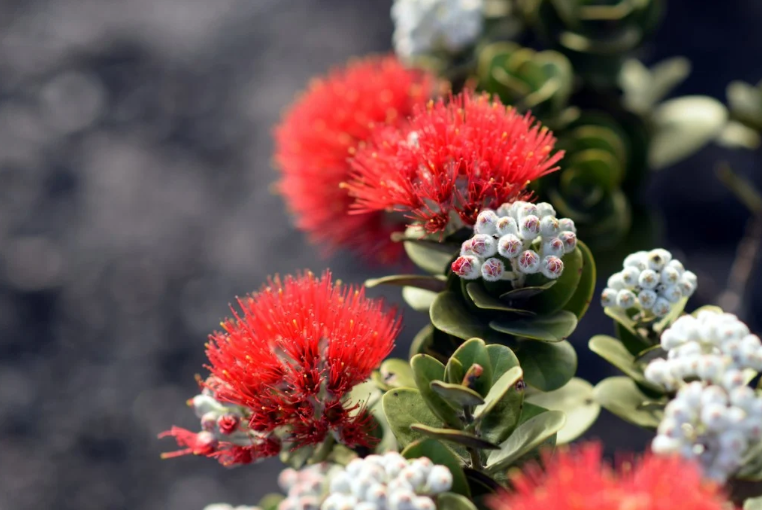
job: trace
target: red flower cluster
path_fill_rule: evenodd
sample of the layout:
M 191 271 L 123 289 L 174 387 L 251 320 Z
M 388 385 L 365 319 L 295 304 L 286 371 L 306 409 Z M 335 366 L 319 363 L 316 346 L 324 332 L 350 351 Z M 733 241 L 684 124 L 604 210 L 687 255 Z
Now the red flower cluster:
M 287 113 L 275 133 L 275 160 L 283 175 L 278 187 L 296 218 L 297 226 L 309 234 L 313 242 L 323 244 L 329 251 L 339 247 L 353 248 L 382 262 L 394 261 L 400 254 L 402 246 L 389 240 L 391 233 L 403 227 L 398 223 L 389 223 L 382 213 L 348 216 L 351 200 L 346 189 L 339 186 L 349 178 L 350 168 L 347 160 L 358 144 L 369 138 L 373 125 L 384 124 L 399 127 L 412 113 L 414 105 L 424 103 L 430 98 L 434 83 L 434 78 L 425 73 L 408 69 L 393 57 L 373 57 L 350 64 L 344 69 L 335 71 L 326 78 L 313 81 L 309 88 Z
M 428 107 L 417 107 L 415 114 L 403 129 L 376 129 L 370 143 L 358 152 L 351 162 L 353 171 L 348 187 L 355 200 L 352 211 L 357 214 L 381 211 L 398 211 L 423 224 L 428 233 L 441 232 L 451 219 L 451 213 L 456 213 L 464 224 L 472 226 L 482 208 L 493 208 L 519 198 L 529 182 L 557 169 L 556 164 L 563 156 L 562 152 L 551 154 L 556 141 L 551 132 L 537 124 L 530 115 L 522 115 L 485 95 L 476 95 L 467 91 L 446 102 L 429 103 Z
M 332 432 L 346 445 L 369 445 L 369 415 L 356 404 L 346 404 L 346 397 L 352 388 L 369 377 L 371 373 L 391 351 L 400 326 L 394 311 L 385 311 L 381 301 L 366 299 L 363 289 L 347 288 L 333 282 L 328 271 L 320 279 L 309 273 L 301 276 L 272 279 L 260 292 L 238 300 L 242 312 L 234 312 L 234 318 L 221 323 L 225 331 L 211 335 L 207 350 L 211 372 L 221 382 L 214 387 L 215 398 L 248 408 L 251 413 L 248 425 L 254 431 L 266 433 L 288 426 L 291 435 L 289 440 L 296 447 L 322 442 Z
M 554 510 L 673 510 L 679 508 L 694 510 L 722 510 L 727 507 L 718 485 L 702 480 L 699 467 L 678 457 L 665 457 L 648 455 L 635 464 L 623 463 L 617 473 L 602 461 L 602 447 L 598 444 L 587 444 L 575 450 L 560 450 L 554 458 L 544 457 L 545 471 L 538 465 L 530 466 L 511 479 L 515 491 L 491 497 L 490 506 L 493 510 L 532 510 L 550 508 Z

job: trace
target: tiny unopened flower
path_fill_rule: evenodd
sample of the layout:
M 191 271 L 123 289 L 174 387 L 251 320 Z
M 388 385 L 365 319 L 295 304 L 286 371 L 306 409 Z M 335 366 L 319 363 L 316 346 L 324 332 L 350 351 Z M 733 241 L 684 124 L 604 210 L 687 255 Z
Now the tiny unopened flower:
M 556 236 L 560 233 L 560 228 L 558 220 L 553 216 L 548 215 L 540 218 L 540 233 L 544 239 L 552 238 Z
M 498 239 L 498 253 L 502 256 L 511 259 L 518 257 L 523 248 L 523 244 L 520 238 L 512 234 L 507 234 Z
M 497 253 L 497 241 L 490 235 L 482 234 L 478 234 L 470 239 L 470 250 L 476 255 L 483 258 L 491 257 Z
M 537 205 L 537 211 L 536 215 L 541 218 L 548 216 L 556 217 L 556 211 L 550 203 L 546 202 L 542 202 Z
M 626 288 L 622 290 L 618 291 L 616 301 L 618 307 L 624 309 L 628 309 L 636 305 L 637 299 L 634 293 Z
M 536 238 L 540 233 L 540 221 L 538 217 L 533 215 L 528 215 L 521 218 L 520 223 L 520 233 L 522 238 L 526 240 L 531 240 Z
M 474 225 L 474 231 L 478 234 L 494 235 L 497 231 L 497 225 L 499 218 L 494 211 L 487 209 L 480 212 Z
M 516 235 L 519 233 L 516 219 L 510 216 L 505 216 L 499 218 L 496 225 L 496 229 L 498 236 L 512 235 Z
M 604 307 L 609 307 L 616 306 L 616 300 L 618 292 L 617 290 L 609 288 L 605 288 L 601 295 L 601 305 Z
M 518 256 L 518 267 L 521 272 L 527 274 L 532 274 L 536 273 L 540 270 L 541 260 L 538 254 L 532 250 L 525 250 Z
M 493 282 L 498 281 L 502 278 L 505 271 L 504 263 L 500 259 L 494 258 L 489 258 L 481 265 L 481 276 L 486 281 Z
M 543 256 L 561 257 L 565 254 L 564 243 L 558 238 L 550 238 L 543 241 L 541 251 Z
M 559 227 L 561 232 L 571 232 L 576 234 L 577 230 L 573 220 L 567 218 L 563 218 L 559 220 Z
M 240 417 L 231 414 L 227 414 L 220 417 L 217 421 L 217 425 L 221 433 L 227 435 L 231 434 L 237 430 L 240 422 Z
M 552 280 L 557 279 L 562 273 L 564 268 L 564 264 L 560 258 L 553 256 L 547 256 L 542 260 L 541 267 L 541 271 L 544 276 Z
M 310 86 L 288 110 L 275 132 L 275 161 L 282 174 L 278 187 L 295 219 L 297 227 L 307 233 L 313 242 L 320 245 L 329 253 L 339 248 L 349 248 L 384 263 L 395 262 L 403 253 L 402 244 L 390 241 L 390 234 L 404 229 L 404 223 L 387 221 L 382 211 L 363 215 L 348 215 L 352 200 L 347 189 L 341 186 L 350 176 L 349 157 L 359 144 L 368 140 L 375 126 L 400 127 L 412 113 L 415 105 L 424 105 L 430 98 L 434 88 L 434 77 L 422 71 L 409 69 L 394 57 L 372 57 L 352 63 L 323 77 L 312 81 Z
M 575 233 L 568 231 L 564 231 L 559 234 L 558 238 L 563 242 L 564 246 L 564 253 L 568 254 L 569 253 L 573 252 L 577 245 L 577 238 Z
M 452 486 L 453 480 L 452 474 L 449 469 L 443 466 L 433 466 L 428 475 L 426 483 L 430 492 L 435 494 L 449 491 Z
M 668 265 L 661 272 L 661 283 L 668 286 L 678 284 L 681 278 L 681 273 L 674 267 Z
M 451 268 L 453 273 L 464 279 L 471 280 L 479 278 L 481 275 L 481 264 L 480 259 L 475 256 L 460 256 L 452 263 Z
M 639 278 L 641 274 L 637 268 L 633 267 L 628 267 L 621 270 L 622 280 L 624 283 L 626 288 L 631 289 L 635 288 L 639 283 Z
M 658 298 L 657 294 L 651 290 L 641 290 L 638 294 L 638 302 L 643 310 L 651 310 L 655 303 Z
M 652 312 L 658 317 L 662 317 L 668 314 L 672 307 L 671 303 L 663 297 L 658 297 L 654 303 L 652 307 Z
M 671 303 L 676 303 L 684 296 L 681 290 L 678 286 L 674 285 L 663 288 L 659 293 L 662 297 Z

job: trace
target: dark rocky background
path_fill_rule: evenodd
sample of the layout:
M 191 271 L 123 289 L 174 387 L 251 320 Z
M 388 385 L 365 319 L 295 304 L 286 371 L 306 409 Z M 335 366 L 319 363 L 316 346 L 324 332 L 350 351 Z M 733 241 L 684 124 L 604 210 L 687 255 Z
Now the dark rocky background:
M 280 199 L 267 191 L 276 176 L 270 165 L 271 129 L 282 109 L 310 77 L 354 55 L 388 50 L 391 31 L 387 0 L 0 0 L 0 510 L 55 508 L 59 510 L 197 510 L 214 501 L 254 504 L 262 493 L 272 490 L 278 467 L 274 462 L 228 471 L 205 459 L 159 460 L 159 452 L 172 448 L 171 441 L 159 442 L 155 435 L 173 424 L 192 427 L 197 423 L 183 402 L 197 389 L 192 376 L 202 369 L 204 336 L 216 327 L 232 297 L 257 288 L 268 273 L 331 267 L 344 281 L 360 281 L 374 274 L 362 262 L 343 255 L 326 262 L 290 226 Z M 724 157 L 760 185 L 759 156 L 709 148 L 677 167 L 655 174 L 647 199 L 664 216 L 669 247 L 700 275 L 700 292 L 693 304 L 711 302 L 722 287 L 748 213 L 713 178 L 714 163 Z M 671 0 L 664 26 L 643 56 L 651 62 L 673 55 L 686 55 L 694 61 L 694 73 L 678 93 L 704 93 L 723 99 L 725 85 L 734 78 L 754 82 L 762 78 L 762 4 L 757 0 Z M 583 350 L 591 333 L 609 332 L 610 324 L 595 306 L 575 335 L 584 376 L 597 381 L 611 370 Z M 590 434 L 623 449 L 641 449 L 648 437 L 605 414 Z M 745 315 L 759 331 L 761 294 L 757 277 Z M 409 312 L 399 351 L 403 353 L 422 320 Z

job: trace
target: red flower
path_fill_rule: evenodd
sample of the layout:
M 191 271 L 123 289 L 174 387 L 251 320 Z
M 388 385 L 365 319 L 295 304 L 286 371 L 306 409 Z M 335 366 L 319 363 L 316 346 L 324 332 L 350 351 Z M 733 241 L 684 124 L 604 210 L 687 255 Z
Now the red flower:
M 297 447 L 322 442 L 330 431 L 343 439 L 345 430 L 352 430 L 351 442 L 358 443 L 356 428 L 368 419 L 364 412 L 350 413 L 357 407 L 345 407 L 343 399 L 354 386 L 368 378 L 371 373 L 390 352 L 400 325 L 393 311 L 385 311 L 382 302 L 365 298 L 364 289 L 347 288 L 333 282 L 328 271 L 320 279 L 309 273 L 302 276 L 272 279 L 260 292 L 238 300 L 242 312 L 234 312 L 234 318 L 221 323 L 225 331 L 211 335 L 207 350 L 211 372 L 221 382 L 215 389 L 215 398 L 246 407 L 250 410 L 249 428 L 261 432 L 269 432 L 288 425 L 291 431 L 290 441 Z
M 224 466 L 230 466 L 248 464 L 256 460 L 278 454 L 280 450 L 280 443 L 277 439 L 270 437 L 258 439 L 251 439 L 251 443 L 245 446 L 223 441 L 218 441 L 211 432 L 205 431 L 197 433 L 178 427 L 173 427 L 168 431 L 159 434 L 158 438 L 174 437 L 181 450 L 161 454 L 162 460 L 191 454 L 215 458 Z
M 724 510 L 726 504 L 717 484 L 701 480 L 699 467 L 678 457 L 667 458 L 648 455 L 636 463 L 623 463 L 617 472 L 603 462 L 601 445 L 593 443 L 579 447 L 575 450 L 560 450 L 555 457 L 544 455 L 545 473 L 539 465 L 530 465 L 511 478 L 515 492 L 492 496 L 489 506 L 494 510 L 532 510 L 548 508 L 555 510 L 670 510 L 681 508 L 696 510 Z
M 466 225 L 473 225 L 480 210 L 484 208 L 493 208 L 519 198 L 529 182 L 556 170 L 563 153 L 552 153 L 556 138 L 546 128 L 538 125 L 530 115 L 521 115 L 484 95 L 476 95 L 467 91 L 451 99 L 450 104 L 430 102 L 427 108 L 417 107 L 415 114 L 402 130 L 378 129 L 367 146 L 359 150 L 352 162 L 352 178 L 348 186 L 356 200 L 352 212 L 401 211 L 412 220 L 422 223 L 429 233 L 443 231 L 450 220 L 450 213 L 456 213 Z
M 322 244 L 329 252 L 339 247 L 352 248 L 381 262 L 392 262 L 401 254 L 402 244 L 390 242 L 390 234 L 402 228 L 379 213 L 356 216 L 347 215 L 352 201 L 346 190 L 339 186 L 349 178 L 350 168 L 347 160 L 358 144 L 368 139 L 374 124 L 400 125 L 412 114 L 413 106 L 429 100 L 435 80 L 428 74 L 408 69 L 393 57 L 372 57 L 349 64 L 346 68 L 332 72 L 327 78 L 314 80 L 308 89 L 289 110 L 275 132 L 275 160 L 283 175 L 278 187 L 291 211 L 296 217 L 297 227 L 307 232 L 312 242 Z

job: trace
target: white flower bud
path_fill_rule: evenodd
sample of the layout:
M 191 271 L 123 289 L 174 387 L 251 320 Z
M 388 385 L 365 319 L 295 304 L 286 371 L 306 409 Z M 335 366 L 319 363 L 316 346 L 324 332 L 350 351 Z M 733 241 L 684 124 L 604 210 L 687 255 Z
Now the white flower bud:
M 389 510 L 415 510 L 413 506 L 413 502 L 417 496 L 413 491 L 398 490 L 389 494 Z
M 511 216 L 511 204 L 509 203 L 504 203 L 497 208 L 496 212 L 498 216 L 502 218 Z
M 707 381 L 716 381 L 721 374 L 724 366 L 722 359 L 720 357 L 713 355 L 705 355 L 701 357 L 698 369 L 698 377 Z
M 659 292 L 661 298 L 662 297 L 671 303 L 677 303 L 682 298 L 683 294 L 678 286 L 671 286 L 664 289 Z
M 192 406 L 197 418 L 201 418 L 209 412 L 215 412 L 223 414 L 228 410 L 225 407 L 211 396 L 202 394 L 196 396 L 189 402 Z
M 544 202 L 536 204 L 537 208 L 537 213 L 538 217 L 543 218 L 549 216 L 556 217 L 556 211 L 550 203 Z
M 521 218 L 520 221 L 520 236 L 525 240 L 530 240 L 535 239 L 539 235 L 540 229 L 540 221 L 538 217 L 534 215 L 529 215 Z
M 680 440 L 661 435 L 657 435 L 652 442 L 651 447 L 652 451 L 657 454 L 671 454 L 676 453 L 681 450 L 682 443 Z
M 609 277 L 607 283 L 607 287 L 618 291 L 626 288 L 625 283 L 622 277 L 622 273 L 615 273 Z
M 232 506 L 233 505 L 218 503 L 217 504 L 213 504 L 205 506 L 203 510 L 234 510 Z
M 431 498 L 424 496 L 419 496 L 414 499 L 413 504 L 413 510 L 436 510 L 436 506 L 434 502 Z
M 474 232 L 478 234 L 494 235 L 496 232 L 496 227 L 499 217 L 493 210 L 486 209 L 480 212 L 474 226 Z
M 518 260 L 518 267 L 521 272 L 525 274 L 533 274 L 539 271 L 541 261 L 539 255 L 535 251 L 531 250 L 525 250 L 519 255 Z
M 754 400 L 756 399 L 756 394 L 750 387 L 741 385 L 741 386 L 733 388 L 729 393 L 730 397 L 730 402 L 735 406 L 739 407 L 749 413 L 752 408 Z
M 357 498 L 352 495 L 342 495 L 343 497 L 338 501 L 337 505 L 336 510 L 354 510 L 358 502 Z
M 398 454 L 399 458 L 391 457 L 386 458 L 385 463 L 385 469 L 388 479 L 392 479 L 396 477 L 407 465 L 407 460 L 403 457 Z
M 513 234 L 507 234 L 498 239 L 498 253 L 502 256 L 511 259 L 518 257 L 523 248 L 522 240 Z
M 681 275 L 679 271 L 673 267 L 667 265 L 661 272 L 660 282 L 666 286 L 677 285 L 681 278 Z
M 559 278 L 563 272 L 564 268 L 564 264 L 560 258 L 553 256 L 547 256 L 542 260 L 541 267 L 541 271 L 544 276 L 549 279 L 553 280 Z
M 560 232 L 560 228 L 558 220 L 552 216 L 546 216 L 540 219 L 540 234 L 545 238 L 549 238 L 557 236 Z
M 658 317 L 666 316 L 670 312 L 671 308 L 671 304 L 665 298 L 659 297 L 655 302 L 652 308 L 652 312 Z
M 513 235 L 517 235 L 519 231 L 517 223 L 515 219 L 509 216 L 503 217 L 498 220 L 496 226 L 497 236 L 504 236 L 509 234 Z
M 661 271 L 667 264 L 672 258 L 671 254 L 667 250 L 661 249 L 654 249 L 649 252 L 647 256 L 647 263 L 649 268 L 657 271 Z
M 414 489 L 413 485 L 406 479 L 402 478 L 398 476 L 387 483 L 387 487 L 388 493 L 386 494 L 390 495 L 393 493 L 400 491 L 413 491 Z
M 484 258 L 494 256 L 497 252 L 497 245 L 496 241 L 492 236 L 484 234 L 476 234 L 471 240 L 471 250 L 478 256 Z
M 352 477 L 357 476 L 364 465 L 364 461 L 359 458 L 355 458 L 347 464 L 345 469 L 348 474 Z
M 424 474 L 424 476 L 427 476 L 431 469 L 434 465 L 433 461 L 427 457 L 420 457 L 413 459 L 410 463 L 411 466 L 422 471 Z
M 386 506 L 388 496 L 388 492 L 387 488 L 384 484 L 380 483 L 374 483 L 366 492 L 366 501 L 373 503 L 377 505 L 382 508 Z
M 701 413 L 701 420 L 707 429 L 714 432 L 718 432 L 725 426 L 726 422 L 725 415 L 726 407 L 719 404 L 710 404 L 702 408 Z
M 521 210 L 530 203 L 523 201 L 516 201 L 511 204 L 510 209 L 510 215 L 516 219 L 517 221 L 520 220 Z
M 486 281 L 492 282 L 499 281 L 505 273 L 504 263 L 500 259 L 494 258 L 489 258 L 482 264 L 481 271 L 482 278 Z
M 375 504 L 367 501 L 360 501 L 355 508 L 355 510 L 379 510 L 379 506 Z
M 379 481 L 379 480 L 365 474 L 361 474 L 356 477 L 350 478 L 350 485 L 352 494 L 360 500 L 364 500 L 366 495 L 367 490 L 373 485 Z
M 681 280 L 684 280 L 690 282 L 694 287 L 697 286 L 697 277 L 693 272 L 689 271 L 684 271 L 684 272 L 681 277 Z
M 562 232 L 571 232 L 576 234 L 577 230 L 573 220 L 567 218 L 559 219 L 559 227 Z
M 642 290 L 638 295 L 638 299 L 640 306 L 643 310 L 650 310 L 655 303 L 658 296 L 653 290 Z
M 665 350 L 669 351 L 678 347 L 686 342 L 686 338 L 673 328 L 668 328 L 661 336 L 660 341 L 661 345 Z M 641 296 L 642 295 L 645 291 L 641 292 Z
M 327 497 L 323 502 L 321 506 L 321 510 L 337 510 L 342 504 L 345 497 L 344 493 L 330 493 Z
M 521 207 L 517 209 L 517 219 L 521 221 L 524 218 L 531 216 L 537 217 L 539 222 L 539 213 L 538 209 L 536 205 L 531 203 L 525 203 Z
M 689 297 L 695 292 L 696 286 L 692 283 L 684 279 L 681 279 L 676 286 L 680 289 L 684 296 Z
M 647 252 L 643 251 L 640 251 L 635 253 L 628 255 L 625 259 L 623 263 L 623 267 L 635 267 L 641 271 L 648 269 L 647 258 Z
M 680 424 L 692 421 L 695 415 L 695 410 L 686 403 L 678 399 L 674 399 L 669 402 L 665 408 L 665 417 L 670 417 Z
M 461 256 L 453 262 L 451 266 L 452 272 L 462 278 L 468 280 L 473 280 L 479 278 L 481 275 L 481 262 L 476 256 Z
M 701 405 L 704 407 L 712 405 L 718 405 L 725 407 L 728 403 L 728 396 L 724 390 L 717 386 L 707 386 L 703 391 L 701 397 Z
M 686 405 L 693 409 L 697 409 L 701 405 L 701 401 L 704 390 L 703 384 L 697 381 L 692 382 L 687 384 L 680 389 L 678 396 Z
M 418 491 L 417 490 L 422 487 L 426 480 L 426 475 L 422 469 L 417 466 L 409 465 L 407 468 L 403 469 L 398 476 L 398 478 L 408 481 L 412 485 L 414 490 Z
M 735 429 L 723 430 L 719 435 L 719 441 L 720 447 L 724 450 L 728 450 L 738 455 L 740 455 L 744 453 L 748 446 L 748 440 L 745 434 L 741 430 Z
M 220 416 L 219 412 L 215 411 L 210 411 L 202 416 L 200 420 L 201 428 L 206 431 L 210 432 L 214 432 L 217 425 L 217 422 Z
M 277 510 L 298 510 L 298 499 L 296 498 L 287 497 L 278 503 Z
M 684 437 L 683 430 L 680 423 L 675 420 L 671 418 L 666 418 L 662 420 L 657 429 L 657 434 L 660 435 L 675 439 L 680 439 Z
M 291 468 L 286 468 L 279 474 L 278 479 L 278 485 L 284 492 L 288 492 L 297 482 L 299 478 L 299 474 L 295 469 Z
M 606 288 L 602 291 L 601 298 L 601 305 L 604 307 L 611 307 L 616 306 L 616 299 L 618 291 L 610 288 Z
M 543 239 L 541 251 L 543 257 L 550 256 L 562 258 L 565 252 L 565 248 L 563 243 L 560 238 L 551 238 Z
M 560 233 L 558 237 L 564 245 L 564 253 L 568 254 L 574 251 L 577 245 L 577 238 L 575 233 L 567 231 Z
M 477 256 L 472 247 L 472 239 L 468 239 L 461 244 L 460 256 Z
M 435 465 L 431 470 L 428 476 L 426 483 L 430 493 L 437 494 L 449 491 L 452 486 L 453 480 L 452 474 L 448 468 L 442 465 Z
M 638 280 L 637 284 L 646 289 L 651 290 L 655 289 L 658 284 L 659 286 L 659 273 L 658 273 L 652 269 L 646 269 L 638 274 Z M 634 269 L 631 265 L 631 267 L 627 269 Z
M 624 290 L 620 290 L 617 295 L 617 306 L 623 309 L 628 309 L 635 306 L 637 302 L 635 294 L 631 291 L 626 289 Z
M 732 369 L 725 372 L 722 377 L 722 383 L 723 387 L 727 390 L 731 390 L 735 388 L 743 386 L 745 382 L 744 374 L 739 370 L 735 369 Z
M 639 277 L 641 272 L 637 268 L 633 267 L 627 267 L 621 272 L 622 278 L 625 284 L 628 289 L 634 289 L 638 285 Z
M 667 361 L 663 359 L 659 358 L 650 362 L 644 372 L 646 379 L 657 384 L 664 385 L 664 386 L 671 385 L 672 379 Z

